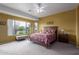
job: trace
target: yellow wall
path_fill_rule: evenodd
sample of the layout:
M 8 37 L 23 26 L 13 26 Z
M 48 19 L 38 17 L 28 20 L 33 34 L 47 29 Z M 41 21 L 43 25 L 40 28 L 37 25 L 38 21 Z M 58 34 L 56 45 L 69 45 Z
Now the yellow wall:
M 60 13 L 53 15 L 48 16 L 40 18 L 39 23 L 39 31 L 41 31 L 44 25 L 56 25 L 60 28 L 65 30 L 64 31 L 69 33 L 69 37 L 70 37 L 69 41 L 74 44 L 76 43 L 76 9 L 74 9 L 72 10 Z M 48 23 L 51 22 L 51 24 Z
M 76 22 L 76 29 L 77 41 L 76 40 L 77 44 L 77 47 L 79 47 L 79 5 L 76 9 L 76 17 L 77 15 Z
M 0 25 L 0 44 L 8 42 L 13 41 L 15 40 L 15 36 L 8 36 L 7 31 L 8 31 L 7 28 L 7 21 L 8 19 L 12 19 L 21 21 L 30 22 L 32 24 L 31 28 L 32 26 L 31 31 L 32 33 L 33 31 L 34 20 L 33 22 L 32 20 L 19 17 L 8 15 L 9 14 L 0 13 L 0 21 L 2 21 L 6 22 L 6 25 Z

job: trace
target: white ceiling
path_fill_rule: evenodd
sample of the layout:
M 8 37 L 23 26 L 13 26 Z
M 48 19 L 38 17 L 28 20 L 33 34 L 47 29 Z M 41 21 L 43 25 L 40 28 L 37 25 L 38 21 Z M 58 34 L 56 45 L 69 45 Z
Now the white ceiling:
M 11 8 L 21 11 L 25 13 L 27 13 L 37 17 L 42 17 L 46 16 L 57 13 L 65 11 L 70 10 L 76 7 L 77 4 L 73 3 L 42 3 L 42 6 L 45 7 L 43 12 L 39 13 L 37 13 L 35 7 L 36 3 L 3 3 L 1 4 Z M 30 10 L 31 10 L 31 12 L 27 11 Z

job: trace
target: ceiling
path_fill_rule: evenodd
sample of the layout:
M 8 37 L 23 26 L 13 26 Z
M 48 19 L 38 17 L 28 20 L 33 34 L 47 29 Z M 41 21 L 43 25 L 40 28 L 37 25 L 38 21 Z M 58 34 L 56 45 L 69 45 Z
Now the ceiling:
M 2 5 L 3 5 L 10 8 L 20 11 L 24 12 L 25 13 L 29 14 L 38 18 L 41 17 L 47 16 L 53 14 L 65 11 L 70 10 L 75 8 L 77 4 L 75 3 L 42 3 L 41 6 L 45 7 L 43 8 L 43 12 L 37 13 L 36 10 L 36 4 L 38 3 L 2 3 Z

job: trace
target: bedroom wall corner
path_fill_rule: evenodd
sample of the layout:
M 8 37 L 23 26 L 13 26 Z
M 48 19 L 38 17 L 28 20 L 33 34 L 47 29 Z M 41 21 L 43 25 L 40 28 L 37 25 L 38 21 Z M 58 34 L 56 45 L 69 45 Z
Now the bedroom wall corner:
M 71 10 L 59 13 L 52 15 L 40 18 L 39 23 L 39 31 L 41 31 L 44 25 L 55 25 L 62 29 L 69 34 L 69 42 L 75 45 L 76 43 L 76 28 L 75 30 L 76 26 L 76 9 L 73 9 Z M 53 22 L 50 24 L 48 24 L 49 22 Z
M 4 25 L 0 25 L 0 44 L 6 43 L 9 42 L 17 40 L 14 38 L 17 36 L 11 35 L 13 36 L 8 36 L 7 31 L 8 31 L 7 28 L 7 20 L 9 19 L 13 19 L 21 21 L 29 22 L 33 25 L 34 23 L 34 21 L 32 20 L 27 19 L 16 16 L 8 15 L 10 14 L 0 13 L 0 21 L 6 22 L 5 23 Z M 33 27 L 32 25 L 31 28 L 32 26 L 31 31 L 32 33 L 33 31 Z

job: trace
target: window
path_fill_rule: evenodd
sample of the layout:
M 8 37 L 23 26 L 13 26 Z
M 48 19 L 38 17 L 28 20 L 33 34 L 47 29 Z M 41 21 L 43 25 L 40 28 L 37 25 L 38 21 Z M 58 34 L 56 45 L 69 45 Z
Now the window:
M 18 35 L 26 35 L 30 34 L 30 25 L 32 25 L 28 22 L 16 21 L 14 21 L 15 34 Z
M 8 35 L 26 35 L 30 34 L 31 30 L 30 32 L 31 24 L 28 22 L 18 21 L 14 20 L 16 21 L 12 20 L 9 19 L 8 22 Z
M 9 35 L 14 35 L 14 21 L 10 19 L 7 21 L 8 29 L 8 35 L 11 36 Z
M 34 24 L 35 28 L 34 29 L 35 32 L 38 31 L 38 23 L 36 21 Z
M 26 33 L 29 34 L 31 33 L 31 23 L 28 23 L 27 21 L 26 26 Z

